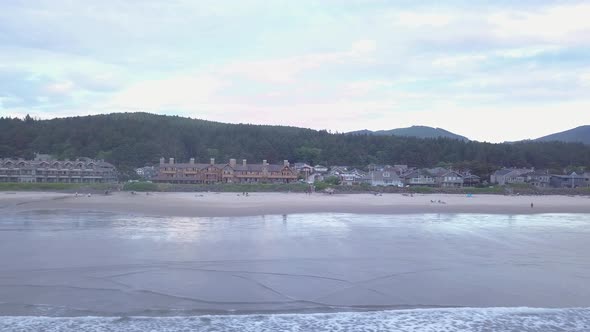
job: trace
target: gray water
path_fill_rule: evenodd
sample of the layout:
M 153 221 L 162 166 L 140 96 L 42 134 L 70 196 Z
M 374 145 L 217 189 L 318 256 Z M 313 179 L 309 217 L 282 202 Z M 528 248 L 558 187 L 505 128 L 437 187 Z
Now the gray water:
M 40 330 L 71 331 L 124 331 L 167 330 L 226 331 L 232 330 L 365 331 L 395 330 L 402 331 L 589 331 L 590 324 L 590 215 L 574 214 L 522 215 L 374 215 L 322 214 L 228 218 L 158 218 L 95 213 L 39 211 L 0 216 L 0 316 L 0 331 L 35 331 Z

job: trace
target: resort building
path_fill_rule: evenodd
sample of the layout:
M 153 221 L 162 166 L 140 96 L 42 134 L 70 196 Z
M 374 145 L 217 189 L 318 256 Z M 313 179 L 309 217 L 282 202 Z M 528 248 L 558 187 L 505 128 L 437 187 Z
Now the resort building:
M 238 183 L 289 183 L 297 180 L 297 174 L 295 170 L 291 168 L 289 163 L 286 159 L 282 165 L 269 164 L 265 159 L 261 164 L 250 164 L 244 159 L 241 164 L 237 163 L 236 159 L 230 159 L 228 163 L 223 164 L 215 163 L 215 159 L 211 158 L 209 164 L 196 163 L 195 158 L 191 158 L 188 163 L 175 163 L 174 158 L 170 158 L 167 164 L 164 158 L 161 158 L 158 170 L 158 175 L 151 179 L 155 182 L 190 184 Z
M 88 158 L 79 158 L 73 161 L 67 160 L 62 161 L 54 159 L 47 155 L 37 154 L 34 160 L 14 159 L 0 159 L 0 182 L 48 183 L 108 183 L 117 181 L 117 173 L 116 169 L 113 165 L 102 160 L 95 160 Z

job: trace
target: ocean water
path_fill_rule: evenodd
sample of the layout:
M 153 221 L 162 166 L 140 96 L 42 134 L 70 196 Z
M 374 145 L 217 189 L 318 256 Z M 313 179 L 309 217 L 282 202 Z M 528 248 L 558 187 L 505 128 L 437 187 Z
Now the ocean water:
M 0 214 L 0 331 L 382 331 L 545 331 L 590 332 L 590 214 L 505 215 L 451 214 L 397 215 L 311 214 L 223 218 L 173 218 L 124 215 L 77 211 L 34 211 Z
M 0 331 L 44 332 L 76 332 L 80 331 L 97 332 L 115 331 L 130 332 L 156 331 L 160 332 L 185 331 L 230 331 L 253 332 L 276 331 L 318 332 L 327 331 L 351 331 L 432 332 L 551 332 L 555 331 L 580 332 L 590 331 L 590 308 L 560 309 L 509 308 L 457 308 L 453 309 L 431 309 L 313 314 L 216 315 L 208 315 L 188 317 L 89 317 L 64 318 L 42 317 L 0 317 Z

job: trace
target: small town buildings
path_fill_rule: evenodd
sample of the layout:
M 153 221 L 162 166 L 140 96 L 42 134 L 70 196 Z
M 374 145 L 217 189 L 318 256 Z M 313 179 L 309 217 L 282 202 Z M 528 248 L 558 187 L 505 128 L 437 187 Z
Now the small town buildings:
M 463 186 L 466 187 L 473 187 L 477 186 L 481 184 L 481 179 L 479 176 L 466 172 L 467 173 L 462 173 L 461 175 L 463 179 Z
M 145 167 L 137 168 L 135 171 L 137 175 L 143 179 L 147 180 L 151 180 L 154 177 L 158 175 L 158 170 L 156 167 L 152 166 L 143 166 Z
M 215 158 L 210 158 L 210 164 L 196 163 L 195 158 L 191 158 L 188 163 L 176 163 L 174 158 L 170 158 L 167 164 L 164 158 L 160 158 L 159 173 L 152 181 L 157 182 L 188 184 L 240 183 L 289 183 L 297 180 L 297 172 L 292 168 L 287 160 L 280 164 L 270 164 L 264 159 L 261 164 L 250 164 L 244 159 L 241 164 L 237 163 L 236 159 L 230 159 L 228 164 L 223 164 L 215 163 Z
M 317 173 L 327 173 L 328 171 L 328 167 L 321 165 L 316 165 L 313 167 L 313 171 Z
M 347 166 L 332 166 L 329 171 L 328 174 L 330 176 L 338 176 L 338 178 L 341 174 L 349 172 L 349 167 Z
M 395 173 L 399 175 L 400 175 L 409 171 L 410 171 L 410 167 L 409 169 L 408 165 L 403 165 L 397 164 L 392 167 L 392 168 Z
M 490 177 L 490 183 L 495 184 L 504 185 L 509 184 L 526 183 L 526 178 L 525 174 L 529 173 L 534 171 L 534 169 L 528 169 L 524 168 L 520 169 L 510 168 L 503 168 L 493 173 Z
M 530 184 L 538 188 L 544 188 L 549 187 L 551 183 L 550 178 L 551 180 L 551 175 L 548 170 L 536 170 L 525 174 L 523 175 L 526 176 L 525 182 Z
M 436 186 L 435 177 L 425 169 L 416 169 L 418 170 L 413 170 L 409 172 L 402 175 L 401 178 L 406 186 Z
M 463 187 L 463 178 L 460 173 L 440 167 L 432 168 L 426 171 L 434 177 L 436 185 L 442 187 Z
M 574 172 L 569 175 L 551 175 L 550 179 L 550 183 L 552 187 L 559 188 L 570 188 L 587 187 L 588 185 L 587 178 L 583 175 L 579 175 Z
M 363 181 L 362 180 L 366 175 L 366 173 L 357 169 L 354 169 L 347 171 L 340 174 L 341 184 L 344 185 L 354 185 L 359 184 Z
M 379 171 L 370 171 L 362 178 L 362 182 L 370 184 L 372 186 L 390 186 L 403 187 L 403 182 L 399 176 L 394 171 L 386 170 Z
M 79 158 L 75 160 L 57 160 L 47 155 L 37 154 L 33 160 L 15 159 L 0 159 L 0 182 L 48 183 L 108 183 L 117 181 L 117 173 L 116 169 L 113 165 L 102 160 L 95 160 L 88 158 Z
M 309 181 L 309 177 L 314 171 L 314 167 L 311 166 L 306 163 L 296 163 L 293 165 L 296 173 L 302 176 L 305 181 Z

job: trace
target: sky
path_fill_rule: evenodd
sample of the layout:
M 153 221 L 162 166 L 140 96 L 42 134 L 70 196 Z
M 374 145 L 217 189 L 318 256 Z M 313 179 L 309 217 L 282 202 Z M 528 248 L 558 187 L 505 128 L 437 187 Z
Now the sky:
M 502 0 L 393 1 L 379 0 L 277 0 L 203 1 L 181 0 L 109 0 L 93 1 L 47 0 L 29 1 L 1 0 L 0 5 L 0 116 L 32 116 L 43 119 L 79 115 L 139 111 L 182 116 L 224 122 L 286 125 L 343 132 L 364 129 L 378 130 L 420 125 L 440 127 L 476 140 L 498 142 L 534 138 L 590 123 L 590 1 Z

